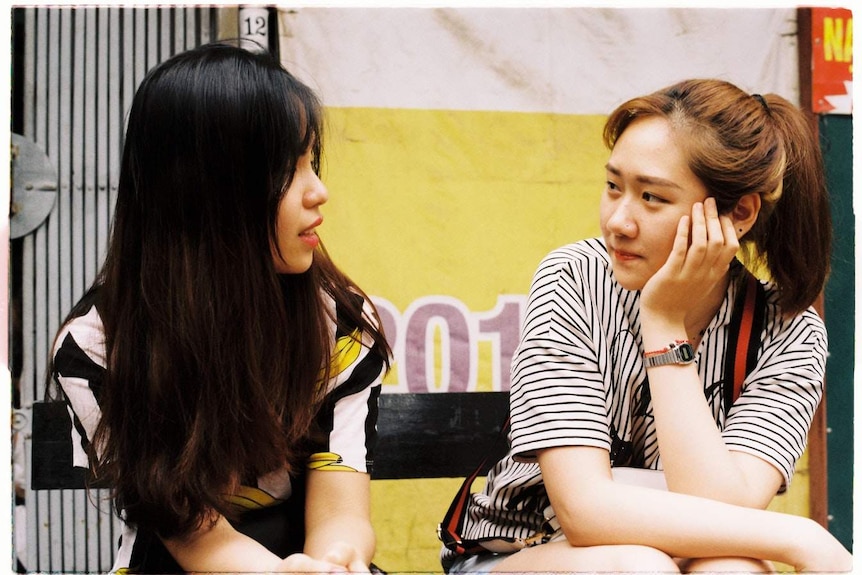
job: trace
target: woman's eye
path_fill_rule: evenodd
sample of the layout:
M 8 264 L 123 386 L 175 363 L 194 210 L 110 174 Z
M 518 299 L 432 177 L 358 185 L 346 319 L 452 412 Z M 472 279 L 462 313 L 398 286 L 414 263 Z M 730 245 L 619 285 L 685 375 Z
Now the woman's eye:
M 643 192 L 642 195 L 642 199 L 647 202 L 663 202 L 665 201 L 661 198 L 649 192 Z
M 608 191 L 619 191 L 618 187 L 615 183 L 611 181 L 607 181 L 606 183 L 606 187 Z

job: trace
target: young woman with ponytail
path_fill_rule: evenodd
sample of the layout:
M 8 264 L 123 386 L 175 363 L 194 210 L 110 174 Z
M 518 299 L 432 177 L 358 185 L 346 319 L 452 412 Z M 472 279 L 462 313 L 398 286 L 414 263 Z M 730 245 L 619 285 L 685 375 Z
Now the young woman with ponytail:
M 831 232 L 828 202 L 818 144 L 803 114 L 780 95 L 751 95 L 725 81 L 692 79 L 622 104 L 608 118 L 603 135 L 610 152 L 600 210 L 601 237 L 558 248 L 544 259 L 534 277 L 520 343 L 512 362 L 510 453 L 491 470 L 483 492 L 471 495 L 462 537 L 477 544 L 469 550 L 443 549 L 443 565 L 450 571 L 640 572 L 769 571 L 774 560 L 802 571 L 850 571 L 852 557 L 836 539 L 811 519 L 765 510 L 774 496 L 789 485 L 822 392 L 828 342 L 823 322 L 811 306 L 824 286 L 829 268 Z M 727 392 L 736 375 L 731 356 L 742 332 L 733 326 L 748 287 L 762 294 L 761 315 L 748 326 L 754 351 L 738 397 Z

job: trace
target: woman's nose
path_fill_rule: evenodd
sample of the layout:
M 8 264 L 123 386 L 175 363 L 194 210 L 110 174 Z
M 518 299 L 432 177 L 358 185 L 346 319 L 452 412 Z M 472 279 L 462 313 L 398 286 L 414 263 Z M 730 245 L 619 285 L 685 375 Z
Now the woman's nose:
M 303 197 L 305 206 L 309 208 L 321 205 L 327 202 L 329 197 L 327 188 L 316 174 L 315 174 Z
M 630 209 L 624 202 L 615 207 L 607 221 L 607 227 L 614 234 L 622 236 L 633 236 L 636 232 L 637 228 Z

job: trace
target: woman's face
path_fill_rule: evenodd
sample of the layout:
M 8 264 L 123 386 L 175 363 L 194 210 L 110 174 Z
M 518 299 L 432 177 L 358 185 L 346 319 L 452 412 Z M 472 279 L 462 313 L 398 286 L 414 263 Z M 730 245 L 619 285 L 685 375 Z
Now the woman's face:
M 273 246 L 272 253 L 277 273 L 292 274 L 304 273 L 312 264 L 314 252 L 320 241 L 315 230 L 323 221 L 319 207 L 328 200 L 328 191 L 312 168 L 312 155 L 309 150 L 298 161 L 292 182 L 279 203 L 276 231 L 278 250 Z
M 707 189 L 690 169 L 668 121 L 660 117 L 646 117 L 634 120 L 617 139 L 606 167 L 607 184 L 600 203 L 600 227 L 610 255 L 615 278 L 626 289 L 639 291 L 665 262 L 671 250 L 679 221 L 682 216 L 691 214 L 692 205 L 707 198 Z

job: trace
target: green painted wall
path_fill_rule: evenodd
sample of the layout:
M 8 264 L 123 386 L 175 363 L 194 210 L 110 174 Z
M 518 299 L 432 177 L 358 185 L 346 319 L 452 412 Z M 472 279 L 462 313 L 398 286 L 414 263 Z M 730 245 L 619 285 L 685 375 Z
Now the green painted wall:
M 852 493 L 853 483 L 854 421 L 855 273 L 855 228 L 853 204 L 852 164 L 852 116 L 824 115 L 818 121 L 830 195 L 834 229 L 834 244 L 831 275 L 825 291 L 825 316 L 829 338 L 829 355 L 826 379 L 828 499 L 829 529 L 848 549 L 852 549 L 853 504 Z

